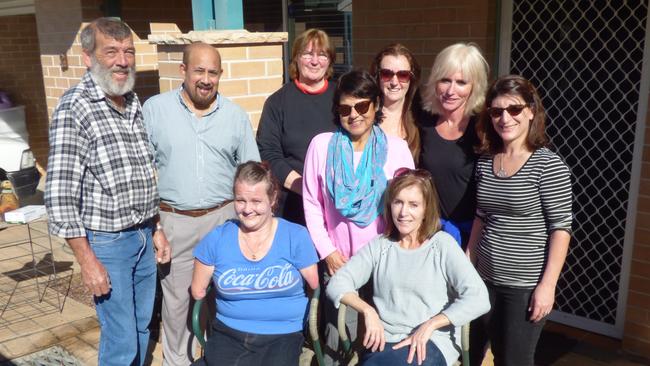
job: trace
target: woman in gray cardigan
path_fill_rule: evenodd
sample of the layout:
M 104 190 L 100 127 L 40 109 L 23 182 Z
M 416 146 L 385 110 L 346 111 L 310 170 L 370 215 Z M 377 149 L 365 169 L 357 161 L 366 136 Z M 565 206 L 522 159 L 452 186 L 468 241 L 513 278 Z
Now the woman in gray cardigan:
M 364 315 L 366 332 L 363 339 L 363 344 L 367 351 L 362 360 L 363 365 L 408 365 L 415 359 L 418 365 L 451 365 L 457 360 L 460 353 L 460 327 L 488 311 L 490 307 L 486 287 L 465 255 L 451 236 L 441 230 L 436 191 L 428 171 L 403 168 L 397 171 L 386 192 L 384 216 L 386 223 L 385 234 L 374 239 L 347 262 L 331 279 L 327 288 L 327 294 L 338 307 L 342 303 L 348 305 Z M 355 292 L 372 278 L 374 308 L 360 298 Z

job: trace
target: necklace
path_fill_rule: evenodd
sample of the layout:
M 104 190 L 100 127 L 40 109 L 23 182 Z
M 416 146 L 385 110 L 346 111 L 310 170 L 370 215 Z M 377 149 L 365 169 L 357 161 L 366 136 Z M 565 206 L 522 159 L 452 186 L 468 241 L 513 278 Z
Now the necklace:
M 267 241 L 270 235 L 273 231 L 273 225 L 272 223 L 271 228 L 267 234 L 263 237 L 263 239 L 258 242 L 256 251 L 255 249 L 254 251 L 251 246 L 249 244 L 243 233 L 242 232 L 241 238 L 244 244 L 249 251 L 253 260 L 257 260 L 258 258 L 257 253 L 261 250 L 263 246 Z
M 508 176 L 508 175 L 507 171 L 503 168 L 503 159 L 504 155 L 501 155 L 499 158 L 499 168 L 496 174 L 497 177 L 504 178 Z

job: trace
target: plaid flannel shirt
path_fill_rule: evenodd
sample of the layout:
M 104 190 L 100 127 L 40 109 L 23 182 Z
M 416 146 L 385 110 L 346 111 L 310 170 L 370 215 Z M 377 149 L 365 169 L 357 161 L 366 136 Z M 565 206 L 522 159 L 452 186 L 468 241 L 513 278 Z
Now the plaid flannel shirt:
M 158 212 L 158 195 L 155 179 L 153 154 L 143 123 L 141 107 L 137 96 L 132 92 L 125 95 L 126 105 L 124 112 L 119 111 L 87 72 L 78 85 L 70 89 L 62 96 L 53 116 L 49 134 L 50 146 L 45 198 L 49 219 L 50 233 L 65 238 L 85 236 L 85 229 L 112 232 L 120 231 L 148 220 Z

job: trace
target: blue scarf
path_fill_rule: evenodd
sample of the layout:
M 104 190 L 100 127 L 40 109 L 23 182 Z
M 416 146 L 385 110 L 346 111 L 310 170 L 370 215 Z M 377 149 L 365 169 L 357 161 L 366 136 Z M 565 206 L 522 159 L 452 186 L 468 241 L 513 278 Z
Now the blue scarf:
M 384 171 L 384 167 L 387 157 L 387 139 L 380 127 L 375 124 L 364 148 L 362 157 L 355 171 L 354 167 L 352 143 L 346 131 L 340 128 L 334 133 L 328 144 L 326 167 L 326 183 L 329 194 L 332 198 L 336 208 L 339 213 L 360 227 L 365 227 L 372 223 L 383 210 L 383 196 L 387 183 Z

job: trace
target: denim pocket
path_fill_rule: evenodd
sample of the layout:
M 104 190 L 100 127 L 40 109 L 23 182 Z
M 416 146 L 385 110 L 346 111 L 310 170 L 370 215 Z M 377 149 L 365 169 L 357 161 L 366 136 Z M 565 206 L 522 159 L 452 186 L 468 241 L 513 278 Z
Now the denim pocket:
M 122 232 L 105 232 L 101 231 L 87 230 L 86 235 L 89 243 L 94 246 L 108 245 L 113 243 L 121 239 L 124 233 Z

